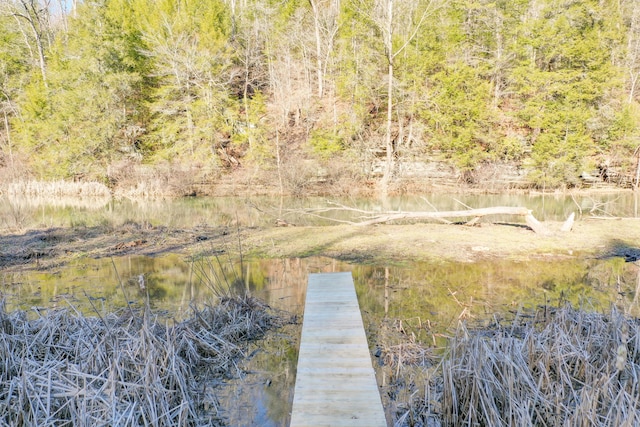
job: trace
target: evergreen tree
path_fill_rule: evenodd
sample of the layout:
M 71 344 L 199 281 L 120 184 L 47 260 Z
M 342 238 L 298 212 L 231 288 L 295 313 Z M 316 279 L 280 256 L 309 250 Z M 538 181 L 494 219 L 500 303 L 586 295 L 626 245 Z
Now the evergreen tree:
M 608 11 L 602 7 L 602 1 L 584 1 L 561 4 L 550 2 L 536 14 L 532 13 L 520 38 L 523 48 L 519 53 L 519 63 L 513 73 L 514 86 L 518 94 L 518 117 L 524 126 L 530 129 L 529 142 L 531 149 L 531 176 L 540 186 L 576 185 L 582 171 L 593 169 L 594 165 L 589 163 L 602 147 L 596 127 L 611 125 L 602 107 L 608 104 L 608 97 L 616 95 L 616 90 L 620 88 L 621 81 L 612 61 L 611 52 L 615 50 L 616 39 L 606 19 Z
M 108 165 L 120 154 L 134 155 L 136 151 L 136 129 L 144 115 L 141 105 L 144 90 L 145 58 L 138 54 L 141 47 L 139 36 L 127 22 L 131 11 L 124 8 L 125 2 L 105 0 L 101 3 L 84 4 L 78 8 L 76 17 L 69 20 L 68 34 L 57 39 L 49 52 L 48 83 L 45 87 L 40 81 L 32 80 L 23 94 L 21 103 L 22 119 L 15 123 L 19 138 L 34 160 L 34 167 L 42 178 L 71 178 L 104 179 Z
M 320 162 L 354 155 L 364 171 L 384 157 L 384 182 L 388 184 L 396 170 L 396 163 L 414 159 L 445 158 L 472 183 L 476 169 L 485 163 L 509 161 L 526 168 L 533 183 L 541 187 L 580 185 L 580 174 L 599 168 L 605 177 L 634 175 L 636 164 L 632 157 L 637 145 L 639 108 L 637 100 L 640 14 L 631 0 L 581 0 L 563 3 L 551 0 L 245 0 L 102 0 L 82 3 L 68 15 L 56 18 L 39 0 L 8 0 L 0 6 L 0 141 L 2 166 L 21 151 L 40 178 L 106 179 L 109 166 L 120 162 L 185 164 L 206 179 L 224 170 L 220 167 L 252 164 L 259 168 L 297 169 L 301 163 L 288 163 L 288 159 L 307 157 Z
M 156 80 L 148 107 L 152 116 L 143 139 L 146 149 L 153 152 L 155 160 L 195 160 L 205 167 L 212 167 L 211 162 L 215 162 L 221 150 L 231 139 L 237 108 L 230 96 L 231 73 L 234 55 L 230 42 L 232 26 L 229 11 L 221 0 L 160 0 L 139 0 L 135 3 L 143 39 L 146 45 L 145 55 L 152 64 L 151 72 Z
M 6 167 L 15 172 L 15 153 L 13 132 L 9 122 L 16 118 L 18 111 L 16 100 L 20 93 L 20 82 L 29 69 L 29 65 L 25 59 L 29 55 L 21 39 L 19 31 L 15 26 L 15 21 L 9 16 L 0 14 L 0 167 Z

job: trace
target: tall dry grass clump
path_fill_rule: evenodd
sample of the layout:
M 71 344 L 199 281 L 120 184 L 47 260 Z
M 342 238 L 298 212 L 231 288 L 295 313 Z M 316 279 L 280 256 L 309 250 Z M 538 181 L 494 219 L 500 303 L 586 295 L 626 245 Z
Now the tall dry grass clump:
M 63 196 L 70 197 L 110 197 L 112 192 L 103 184 L 96 182 L 79 182 L 58 180 L 60 181 L 19 181 L 8 184 L 7 191 L 8 195 L 12 196 L 47 197 L 59 197 Z
M 163 199 L 196 195 L 203 184 L 211 183 L 218 175 L 217 168 L 208 164 L 178 164 L 170 162 L 158 163 L 152 165 L 142 165 L 136 162 L 128 161 L 122 161 L 109 166 L 107 174 L 113 189 L 114 196 L 120 198 L 128 198 L 134 200 Z
M 53 311 L 30 321 L 24 311 L 6 312 L 3 303 L 0 307 L 0 425 L 7 426 L 178 426 L 223 425 L 224 421 L 217 402 L 215 385 L 223 378 L 235 374 L 237 360 L 243 353 L 243 344 L 250 340 L 258 339 L 269 329 L 281 324 L 281 320 L 256 299 L 246 298 L 224 298 L 219 305 L 193 310 L 192 316 L 187 320 L 170 325 L 153 316 L 148 309 L 138 312 L 130 310 L 105 316 L 88 317 L 66 310 Z
M 436 368 L 431 367 L 425 383 L 412 385 L 413 392 L 411 400 L 397 414 L 397 425 L 460 426 L 640 426 L 640 322 L 636 319 L 631 319 L 616 311 L 607 314 L 591 313 L 571 308 L 563 308 L 552 312 L 542 311 L 533 317 L 519 317 L 512 325 L 482 330 L 470 330 L 461 325 L 451 342 L 449 351 Z

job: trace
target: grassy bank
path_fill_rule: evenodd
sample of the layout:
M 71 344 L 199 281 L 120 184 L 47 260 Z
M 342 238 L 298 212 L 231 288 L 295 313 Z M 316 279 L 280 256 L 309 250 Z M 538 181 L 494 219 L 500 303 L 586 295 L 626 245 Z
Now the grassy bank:
M 70 310 L 60 310 L 43 313 L 31 320 L 24 311 L 8 312 L 0 306 L 0 425 L 12 426 L 133 425 L 173 426 L 178 425 L 224 425 L 224 416 L 216 395 L 216 386 L 221 380 L 238 374 L 236 362 L 243 356 L 244 343 L 261 338 L 268 330 L 282 324 L 282 320 L 276 316 L 263 303 L 251 298 L 225 298 L 218 305 L 193 310 L 189 319 L 172 324 L 152 314 L 148 309 L 140 311 L 128 310 L 104 316 L 87 317 Z

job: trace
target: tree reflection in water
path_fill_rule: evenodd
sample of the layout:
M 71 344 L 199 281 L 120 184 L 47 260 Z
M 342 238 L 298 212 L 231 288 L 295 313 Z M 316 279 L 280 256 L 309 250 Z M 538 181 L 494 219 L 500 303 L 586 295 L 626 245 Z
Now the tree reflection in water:
M 222 404 L 232 425 L 287 425 L 292 400 L 301 326 L 308 273 L 352 271 L 371 348 L 381 344 L 383 323 L 391 321 L 402 325 L 402 330 L 422 344 L 438 347 L 446 345 L 446 337 L 460 321 L 475 323 L 508 322 L 518 310 L 545 305 L 559 306 L 567 303 L 587 310 L 606 311 L 613 303 L 626 313 L 635 316 L 639 314 L 640 269 L 637 263 L 627 262 L 621 257 L 601 259 L 526 260 L 489 260 L 472 263 L 437 262 L 412 263 L 400 266 L 347 264 L 332 259 L 311 257 L 302 259 L 251 260 L 241 263 L 209 263 L 210 268 L 221 268 L 214 274 L 220 277 L 243 277 L 238 291 L 247 291 L 276 308 L 297 315 L 299 322 L 274 332 L 261 342 L 253 344 L 246 352 L 250 357 L 239 366 L 242 378 L 231 380 L 221 387 Z M 184 256 L 172 254 L 160 257 L 131 256 L 100 260 L 81 259 L 56 271 L 7 273 L 1 274 L 2 292 L 9 308 L 40 309 L 72 305 L 86 315 L 101 314 L 124 307 L 128 301 L 135 306 L 147 303 L 157 312 L 169 317 L 179 318 L 187 312 L 190 304 L 200 304 L 215 297 L 209 286 L 195 275 L 193 263 Z M 144 290 L 140 286 L 141 276 L 144 280 Z

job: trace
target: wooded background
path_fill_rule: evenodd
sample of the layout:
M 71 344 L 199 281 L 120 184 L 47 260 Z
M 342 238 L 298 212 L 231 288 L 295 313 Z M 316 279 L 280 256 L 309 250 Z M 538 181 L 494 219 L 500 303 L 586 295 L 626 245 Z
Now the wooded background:
M 5 180 L 21 178 L 95 180 L 114 185 L 143 174 L 163 174 L 193 182 L 212 182 L 239 171 L 292 190 L 313 179 L 330 180 L 339 175 L 348 182 L 374 182 L 385 192 L 401 176 L 402 166 L 437 162 L 454 169 L 461 183 L 482 185 L 485 168 L 516 168 L 530 186 L 545 188 L 581 186 L 586 181 L 608 181 L 623 187 L 636 183 L 639 136 L 640 10 L 636 0 L 82 0 L 0 0 L 0 166 Z

